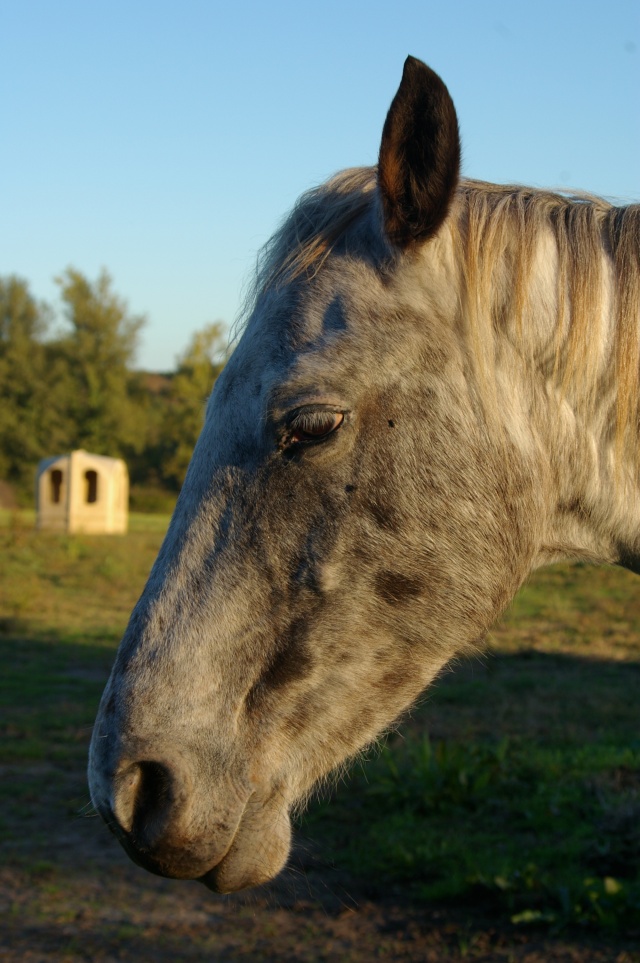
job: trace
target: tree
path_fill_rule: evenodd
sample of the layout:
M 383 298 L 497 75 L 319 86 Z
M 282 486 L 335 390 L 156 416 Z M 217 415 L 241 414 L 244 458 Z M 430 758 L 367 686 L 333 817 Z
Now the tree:
M 84 447 L 95 452 L 113 455 L 120 454 L 126 446 L 134 444 L 140 429 L 129 394 L 129 369 L 133 362 L 139 332 L 145 318 L 130 315 L 126 303 L 113 292 L 110 275 L 104 269 L 93 284 L 77 270 L 69 267 L 57 280 L 70 330 L 50 346 L 49 354 L 52 364 L 57 365 L 59 374 L 57 397 L 61 421 L 70 427 L 72 432 L 66 447 Z
M 0 478 L 22 487 L 32 486 L 35 467 L 42 454 L 42 443 L 50 427 L 46 370 L 46 354 L 42 339 L 46 333 L 50 317 L 50 310 L 46 305 L 37 303 L 30 293 L 27 282 L 15 276 L 0 279 L 0 412 Z
M 221 322 L 214 322 L 193 335 L 191 342 L 184 354 L 179 358 L 177 370 L 171 381 L 167 399 L 168 403 L 167 417 L 163 427 L 164 434 L 161 461 L 163 479 L 176 490 L 181 486 L 196 442 L 202 427 L 206 402 L 215 381 L 224 366 L 225 354 L 225 340 L 224 327 Z

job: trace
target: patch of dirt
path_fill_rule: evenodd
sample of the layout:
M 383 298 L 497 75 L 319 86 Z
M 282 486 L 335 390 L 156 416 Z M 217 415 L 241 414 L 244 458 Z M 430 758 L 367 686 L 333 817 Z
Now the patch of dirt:
M 257 891 L 230 897 L 218 897 L 197 883 L 169 881 L 153 877 L 131 863 L 97 819 L 75 819 L 46 836 L 39 859 L 0 868 L 0 959 L 6 963 L 100 963 L 194 961 L 213 963 L 367 963 L 379 960 L 415 963 L 640 963 L 640 932 L 627 940 L 592 939 L 588 934 L 575 933 L 550 936 L 542 931 L 522 930 L 491 917 L 483 908 L 416 906 L 405 901 L 400 892 L 376 900 L 366 896 L 356 882 L 323 865 L 307 844 L 299 847 L 288 870 L 277 881 Z M 52 832 L 51 823 L 38 828 Z

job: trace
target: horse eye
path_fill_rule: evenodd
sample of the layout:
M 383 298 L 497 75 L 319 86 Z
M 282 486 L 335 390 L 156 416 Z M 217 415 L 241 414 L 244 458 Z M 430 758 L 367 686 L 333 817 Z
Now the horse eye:
M 292 420 L 290 424 L 290 434 L 288 439 L 289 443 L 299 443 L 319 441 L 330 435 L 340 427 L 344 420 L 344 413 L 337 412 L 317 410 L 299 412 Z

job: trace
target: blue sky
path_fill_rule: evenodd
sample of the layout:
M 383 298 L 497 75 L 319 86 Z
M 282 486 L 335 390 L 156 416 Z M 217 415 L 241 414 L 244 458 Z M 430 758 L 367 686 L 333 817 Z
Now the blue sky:
M 624 200 L 640 199 L 640 1 L 612 0 L 606 3 L 539 0 L 535 5 L 493 0 L 462 2 L 325 0 L 321 3 L 182 0 L 0 0 L 0 273 L 24 276 L 35 295 L 56 305 L 55 275 L 71 264 L 93 278 L 106 266 L 133 313 L 148 316 L 137 358 L 139 366 L 155 370 L 171 369 L 195 330 L 216 319 L 232 324 L 257 250 L 302 191 L 345 166 L 375 163 L 382 125 L 408 53 L 422 58 L 442 75 L 457 105 L 462 133 L 464 174 L 489 180 L 578 187 Z

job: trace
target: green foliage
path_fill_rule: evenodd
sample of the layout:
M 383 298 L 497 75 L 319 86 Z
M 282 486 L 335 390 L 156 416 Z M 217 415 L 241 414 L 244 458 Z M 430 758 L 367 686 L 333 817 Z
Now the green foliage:
M 129 396 L 129 368 L 133 361 L 138 333 L 144 322 L 143 318 L 130 316 L 125 303 L 113 293 L 111 279 L 105 270 L 93 284 L 73 268 L 69 269 L 58 279 L 69 330 L 50 347 L 49 353 L 58 363 L 58 371 L 65 374 L 57 383 L 56 399 L 61 420 L 69 428 L 68 448 L 80 447 L 97 453 L 121 455 L 127 443 L 131 443 L 140 427 L 137 423 L 135 408 Z
M 178 368 L 170 383 L 168 417 L 164 424 L 162 474 L 164 480 L 177 490 L 183 481 L 193 450 L 203 424 L 205 402 L 217 377 L 223 366 L 222 359 L 223 330 L 220 323 L 213 323 L 194 335 L 189 346 L 178 362 Z
M 180 488 L 202 424 L 206 399 L 223 365 L 223 327 L 217 322 L 196 333 L 173 373 L 155 376 L 133 370 L 137 339 L 145 318 L 131 315 L 125 302 L 114 292 L 111 278 L 104 269 L 93 283 L 71 266 L 58 279 L 66 324 L 53 335 L 51 329 L 52 309 L 36 303 L 23 280 L 13 277 L 0 280 L 0 404 L 3 414 L 0 424 L 0 480 L 9 482 L 24 500 L 32 497 L 35 469 L 39 459 L 81 447 L 99 454 L 125 457 L 139 506 L 147 506 L 147 510 L 165 510 Z
M 206 402 L 214 383 L 224 364 L 224 328 L 220 322 L 216 322 L 195 333 L 189 346 L 178 360 L 176 371 L 168 375 L 151 376 L 140 373 L 132 378 L 132 395 L 136 400 L 137 411 L 146 428 L 143 447 L 132 446 L 125 452 L 139 508 L 148 503 L 150 510 L 166 510 L 167 501 L 157 500 L 157 492 L 177 493 L 182 485 L 193 450 L 203 424 Z
M 640 748 L 601 745 L 561 748 L 504 740 L 497 744 L 442 742 L 432 744 L 426 736 L 410 736 L 355 773 L 346 789 L 328 807 L 322 806 L 307 818 L 307 831 L 328 833 L 334 859 L 358 875 L 375 881 L 383 889 L 398 883 L 426 901 L 488 899 L 515 923 L 591 924 L 620 929 L 640 917 L 640 836 L 636 830 L 640 809 Z M 611 777 L 622 772 L 629 774 L 629 789 L 614 788 Z
M 174 509 L 176 501 L 176 494 L 156 485 L 135 485 L 130 488 L 130 498 L 129 502 L 130 512 L 146 513 L 150 516 L 157 514 L 164 514 L 171 515 Z
M 0 278 L 0 409 L 2 413 L 0 420 L 0 478 L 20 487 L 33 486 L 33 466 L 40 456 L 44 438 L 52 425 L 47 404 L 46 352 L 41 339 L 46 330 L 49 316 L 46 308 L 36 303 L 23 280 L 13 276 L 5 279 Z

